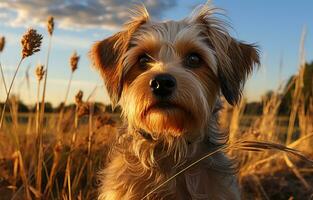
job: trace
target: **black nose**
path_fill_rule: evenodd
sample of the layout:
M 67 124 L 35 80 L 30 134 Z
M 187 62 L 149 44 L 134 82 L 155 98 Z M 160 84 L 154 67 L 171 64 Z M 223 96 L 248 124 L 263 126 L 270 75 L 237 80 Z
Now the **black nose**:
M 154 94 L 155 95 L 159 97 L 167 97 L 171 95 L 175 89 L 176 85 L 176 80 L 172 75 L 168 74 L 160 74 L 151 79 L 150 82 L 150 87 L 152 91 Z

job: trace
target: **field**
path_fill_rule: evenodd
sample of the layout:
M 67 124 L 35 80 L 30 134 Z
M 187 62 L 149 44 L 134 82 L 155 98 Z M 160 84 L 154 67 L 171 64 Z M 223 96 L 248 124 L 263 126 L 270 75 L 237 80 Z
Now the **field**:
M 1 104 L 0 146 L 0 199 L 96 199 L 98 185 L 97 174 L 107 161 L 107 155 L 109 148 L 117 133 L 117 128 L 121 123 L 119 116 L 119 111 L 113 112 L 106 106 L 85 98 L 81 92 L 77 94 L 73 105 L 67 106 L 67 98 L 63 101 L 64 105 L 50 112 L 45 112 L 45 96 L 46 78 L 48 74 L 48 65 L 44 67 L 38 67 L 37 77 L 38 83 L 37 102 L 29 112 L 20 112 L 19 106 L 21 106 L 14 96 L 10 95 L 14 79 L 11 83 L 1 84 L 7 95 L 6 101 Z M 229 130 L 229 146 L 226 150 L 232 156 L 236 157 L 238 161 L 238 174 L 242 191 L 242 199 L 313 199 L 313 95 L 304 91 L 305 83 L 306 63 L 303 59 L 297 72 L 281 90 L 275 91 L 262 100 L 260 113 L 251 115 L 247 109 L 249 104 L 243 99 L 237 107 L 231 107 L 225 103 L 224 108 L 221 113 L 221 125 L 225 130 Z M 27 57 L 39 51 L 41 38 L 34 29 L 23 36 L 24 44 L 20 63 Z M 79 58 L 75 53 L 71 58 L 72 74 L 76 69 Z M 49 38 L 53 37 L 53 18 L 48 23 Z M 280 110 L 283 103 L 286 107 L 286 101 L 288 109 L 285 113 Z M 308 83 L 313 83 L 311 77 Z M 284 100 L 289 95 L 289 101 Z M 39 93 L 43 94 L 41 99 Z

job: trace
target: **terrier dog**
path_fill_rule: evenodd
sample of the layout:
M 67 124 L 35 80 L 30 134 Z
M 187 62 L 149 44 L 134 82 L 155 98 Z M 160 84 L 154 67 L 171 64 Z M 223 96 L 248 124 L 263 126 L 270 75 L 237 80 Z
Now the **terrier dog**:
M 236 177 L 236 168 L 232 159 L 227 157 L 225 152 L 218 152 L 189 169 L 147 196 L 148 193 L 170 178 L 184 166 L 205 154 L 227 143 L 228 135 L 219 130 L 218 123 L 218 112 L 221 107 L 221 101 L 222 95 L 232 106 L 239 101 L 244 83 L 248 75 L 259 62 L 258 51 L 254 45 L 240 42 L 232 37 L 227 31 L 227 27 L 223 21 L 215 17 L 215 9 L 207 5 L 201 5 L 190 16 L 180 21 L 174 21 L 156 22 L 151 19 L 147 11 L 143 6 L 135 10 L 132 19 L 125 25 L 123 30 L 108 38 L 94 44 L 90 52 L 91 58 L 95 66 L 100 72 L 104 79 L 108 93 L 113 104 L 121 106 L 124 124 L 112 147 L 109 161 L 101 176 L 99 200 L 178 199 L 241 199 Z

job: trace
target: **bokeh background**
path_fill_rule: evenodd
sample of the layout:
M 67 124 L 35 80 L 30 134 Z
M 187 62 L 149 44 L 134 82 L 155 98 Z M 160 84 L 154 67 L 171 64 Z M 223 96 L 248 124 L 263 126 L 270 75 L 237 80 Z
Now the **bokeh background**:
M 127 21 L 129 9 L 140 1 L 129 0 L 8 0 L 0 2 L 0 62 L 1 66 L 0 93 L 0 199 L 96 199 L 99 185 L 98 174 L 109 160 L 108 153 L 110 146 L 118 137 L 118 127 L 122 124 L 120 116 L 120 106 L 113 110 L 102 80 L 92 67 L 87 53 L 94 42 L 105 38 L 120 30 L 123 23 Z M 233 107 L 225 102 L 220 114 L 220 127 L 229 133 L 226 153 L 236 158 L 238 166 L 238 177 L 243 199 L 313 199 L 313 45 L 313 0 L 288 1 L 282 0 L 261 0 L 257 1 L 245 0 L 213 0 L 213 6 L 223 9 L 224 15 L 218 16 L 229 22 L 231 35 L 240 40 L 257 44 L 260 50 L 261 66 L 255 71 L 246 84 L 243 97 L 240 103 Z M 195 7 L 206 2 L 198 0 L 142 0 L 154 20 L 179 20 L 188 16 Z M 22 48 L 21 39 L 23 35 L 36 32 L 27 30 L 31 27 L 43 36 L 40 51 L 20 61 Z M 47 26 L 49 16 L 53 16 L 55 24 L 53 34 L 48 34 Z M 42 73 L 49 65 L 47 80 Z M 12 82 L 14 84 L 9 95 L 7 91 Z M 39 36 L 33 35 L 32 40 Z

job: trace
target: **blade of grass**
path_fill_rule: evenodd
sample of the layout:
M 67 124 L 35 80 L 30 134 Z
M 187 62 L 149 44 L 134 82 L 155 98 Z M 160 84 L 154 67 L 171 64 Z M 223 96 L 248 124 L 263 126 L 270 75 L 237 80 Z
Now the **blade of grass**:
M 4 117 L 5 112 L 7 103 L 8 103 L 10 93 L 12 89 L 13 85 L 14 82 L 17 74 L 21 65 L 23 60 L 24 60 L 24 57 L 22 57 L 18 63 L 17 67 L 14 73 L 13 78 L 11 82 L 8 90 L 6 94 L 6 99 L 3 106 L 1 115 L 0 124 L 0 129 L 2 128 Z

